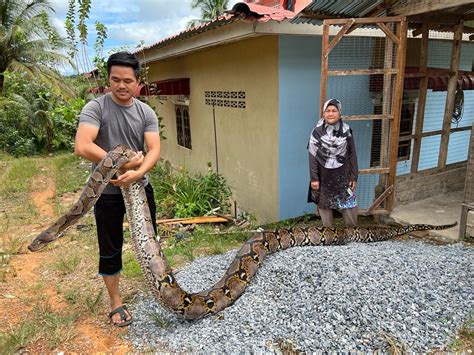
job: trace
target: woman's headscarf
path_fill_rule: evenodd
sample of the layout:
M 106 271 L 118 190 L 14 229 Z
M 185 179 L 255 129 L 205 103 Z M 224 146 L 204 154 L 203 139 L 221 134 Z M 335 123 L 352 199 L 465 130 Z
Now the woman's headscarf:
M 308 150 L 311 155 L 315 157 L 319 164 L 329 169 L 333 169 L 341 167 L 346 162 L 347 156 L 347 138 L 351 136 L 351 130 L 348 125 L 340 120 L 334 125 L 330 125 L 326 123 L 323 117 L 321 117 L 311 134 L 308 145 Z M 323 112 L 325 112 L 328 106 L 333 105 L 341 112 L 342 106 L 340 101 L 335 99 L 328 99 L 323 106 Z

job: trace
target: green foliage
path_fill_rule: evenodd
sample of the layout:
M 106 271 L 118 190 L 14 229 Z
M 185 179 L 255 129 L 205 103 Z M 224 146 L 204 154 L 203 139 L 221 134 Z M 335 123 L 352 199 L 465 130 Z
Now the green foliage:
M 230 0 L 192 0 L 191 6 L 193 10 L 194 9 L 199 8 L 201 11 L 201 18 L 192 20 L 187 24 L 188 28 L 193 27 L 201 23 L 207 22 L 212 20 L 224 14 L 227 9 Z
M 231 191 L 226 182 L 225 178 L 214 171 L 210 170 L 205 174 L 199 174 L 193 175 L 184 169 L 175 172 L 170 169 L 160 165 L 152 172 L 151 177 L 152 181 L 157 181 L 154 185 L 158 211 L 162 217 L 175 217 L 182 218 L 206 215 L 213 210 L 218 208 L 220 213 L 227 213 L 230 208 L 229 198 L 231 195 Z
M 23 75 L 15 73 L 5 72 L 6 76 L 4 98 L 0 98 L 0 126 L 4 129 L 0 130 L 0 149 L 16 156 L 22 156 L 45 151 L 49 152 L 71 148 L 77 123 L 77 117 L 85 103 L 83 98 L 67 99 L 61 96 L 59 92 L 48 84 L 33 80 L 29 80 Z
M 122 271 L 123 275 L 127 276 L 128 277 L 142 277 L 142 274 L 140 266 L 134 254 L 131 250 L 128 250 L 123 253 L 123 267 Z
M 68 57 L 59 51 L 66 48 L 66 43 L 50 21 L 50 15 L 54 10 L 47 0 L 2 0 L 0 6 L 0 95 L 4 89 L 4 75 L 7 70 L 24 74 L 29 78 L 43 81 L 61 87 L 65 92 L 72 93 L 67 86 L 63 85 L 63 81 L 56 68 L 61 64 L 71 64 Z

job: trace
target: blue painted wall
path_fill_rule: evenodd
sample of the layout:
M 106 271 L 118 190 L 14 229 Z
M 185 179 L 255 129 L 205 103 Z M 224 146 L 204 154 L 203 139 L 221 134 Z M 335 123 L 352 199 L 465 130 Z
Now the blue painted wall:
M 279 125 L 279 167 L 278 171 L 279 199 L 279 211 L 280 219 L 285 219 L 302 215 L 307 212 L 315 212 L 314 204 L 307 204 L 307 194 L 309 181 L 307 144 L 310 133 L 316 122 L 319 109 L 321 53 L 321 37 L 309 36 L 280 36 L 279 44 L 280 48 L 279 55 L 279 110 L 280 114 Z
M 278 175 L 279 183 L 279 210 L 280 220 L 299 216 L 305 213 L 314 213 L 315 206 L 306 202 L 309 182 L 308 161 L 306 146 L 311 131 L 317 121 L 319 111 L 321 51 L 321 37 L 291 36 L 280 36 L 279 66 L 279 170 Z M 373 106 L 369 98 L 368 85 L 368 76 L 360 76 L 351 78 L 331 77 L 328 83 L 328 97 L 339 97 L 343 102 L 343 114 L 358 114 L 373 113 Z M 369 167 L 372 130 L 372 122 L 351 122 L 351 126 L 354 132 L 355 142 L 360 168 Z M 357 192 L 360 207 L 365 208 L 373 202 L 375 181 L 378 181 L 378 176 L 360 176 Z M 368 68 L 371 57 L 359 52 L 351 58 L 352 68 Z M 350 49 L 348 44 L 341 42 L 334 50 L 335 55 L 344 55 Z M 358 38 L 362 45 L 370 48 L 373 39 L 363 38 Z M 367 89 L 361 91 L 361 87 Z M 336 69 L 334 65 L 331 69 Z

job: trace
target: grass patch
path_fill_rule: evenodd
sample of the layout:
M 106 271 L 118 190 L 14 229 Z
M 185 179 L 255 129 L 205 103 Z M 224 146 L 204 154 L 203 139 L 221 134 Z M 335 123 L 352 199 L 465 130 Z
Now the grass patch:
M 2 353 L 9 354 L 15 353 L 22 348 L 40 339 L 46 343 L 51 351 L 61 344 L 71 339 L 75 334 L 74 330 L 72 326 L 74 322 L 78 317 L 78 314 L 63 314 L 52 311 L 49 306 L 41 305 L 37 305 L 29 315 L 29 319 L 23 321 L 14 329 L 9 332 L 0 333 L 0 348 Z
M 184 260 L 191 263 L 195 258 L 200 256 L 220 254 L 233 249 L 238 248 L 250 237 L 250 233 L 243 231 L 227 232 L 220 234 L 213 226 L 197 226 L 192 235 L 190 234 L 185 238 L 179 237 L 177 242 L 176 236 L 169 237 L 164 248 L 164 253 L 172 267 L 180 266 Z
M 90 164 L 75 155 L 68 153 L 56 155 L 52 159 L 52 164 L 55 170 L 56 194 L 59 196 L 67 192 L 79 191 L 85 184 L 90 171 Z
M 63 275 L 67 275 L 72 273 L 74 272 L 81 261 L 81 256 L 77 254 L 73 253 L 74 254 L 65 254 L 60 256 L 58 260 L 54 263 L 54 268 L 58 271 Z
M 141 268 L 137 260 L 133 251 L 131 250 L 125 250 L 123 253 L 122 259 L 123 265 L 122 274 L 127 277 L 132 278 L 140 278 L 142 277 L 142 273 Z
M 8 163 L 9 169 L 1 179 L 0 184 L 0 194 L 7 198 L 11 198 L 18 193 L 25 193 L 29 192 L 30 183 L 32 178 L 40 172 L 39 169 L 38 158 L 17 158 L 19 159 L 9 160 Z

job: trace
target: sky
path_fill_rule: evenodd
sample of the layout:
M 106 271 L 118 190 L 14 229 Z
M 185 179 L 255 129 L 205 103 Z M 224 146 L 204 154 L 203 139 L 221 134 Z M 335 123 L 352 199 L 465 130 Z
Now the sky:
M 189 20 L 200 18 L 200 9 L 191 10 L 191 0 L 138 0 L 134 1 L 112 0 L 91 0 L 90 18 L 87 23 L 89 33 L 88 40 L 88 53 L 90 58 L 94 56 L 95 30 L 95 21 L 99 21 L 107 27 L 107 38 L 104 45 L 104 56 L 107 57 L 111 50 L 126 46 L 132 51 L 143 40 L 145 45 L 150 45 L 170 36 L 178 33 L 185 29 Z M 52 22 L 62 35 L 66 36 L 64 24 L 68 7 L 68 0 L 49 0 L 56 13 L 51 16 Z M 229 0 L 229 10 L 235 4 L 239 0 Z M 76 0 L 76 13 L 78 6 Z

